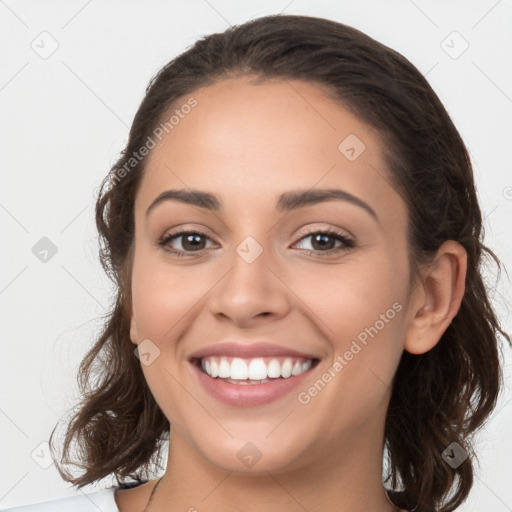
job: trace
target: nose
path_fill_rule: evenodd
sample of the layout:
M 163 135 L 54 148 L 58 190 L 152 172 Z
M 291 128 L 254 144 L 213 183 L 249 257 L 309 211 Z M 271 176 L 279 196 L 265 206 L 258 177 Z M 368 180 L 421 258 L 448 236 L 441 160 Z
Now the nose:
M 239 327 L 249 327 L 263 321 L 267 322 L 274 321 L 285 316 L 289 312 L 291 292 L 279 275 L 278 265 L 274 265 L 269 251 L 264 250 L 254 259 L 246 256 L 256 249 L 253 245 L 246 246 L 240 245 L 239 252 L 234 251 L 231 266 L 211 292 L 208 305 L 210 313 L 220 320 L 231 322 Z M 244 254 L 243 249 L 249 247 L 249 251 Z

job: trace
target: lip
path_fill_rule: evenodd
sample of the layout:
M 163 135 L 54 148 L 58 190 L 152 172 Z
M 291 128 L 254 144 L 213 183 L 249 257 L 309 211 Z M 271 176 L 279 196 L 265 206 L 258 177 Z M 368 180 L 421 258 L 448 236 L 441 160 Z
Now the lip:
M 216 400 L 227 405 L 237 407 L 249 407 L 268 404 L 286 395 L 299 386 L 303 381 L 309 377 L 318 364 L 320 359 L 318 355 L 293 349 L 272 343 L 263 341 L 226 340 L 200 349 L 189 355 L 189 361 L 201 387 Z M 209 356 L 217 356 L 236 357 L 246 359 L 261 357 L 283 357 L 313 359 L 313 364 L 308 370 L 298 375 L 286 378 L 271 379 L 271 382 L 260 384 L 233 384 L 218 378 L 209 377 L 200 367 L 200 359 Z
M 203 358 L 209 356 L 223 356 L 245 358 L 250 358 L 271 356 L 294 357 L 298 357 L 308 359 L 319 359 L 318 355 L 302 352 L 275 344 L 266 342 L 253 342 L 232 340 L 234 341 L 225 341 L 200 349 L 189 356 L 190 360 Z
M 213 378 L 202 371 L 197 363 L 197 359 L 191 360 L 191 366 L 201 385 L 213 398 L 226 405 L 240 407 L 253 407 L 268 404 L 288 394 L 302 383 L 308 378 L 318 365 L 319 359 L 315 358 L 312 366 L 307 370 L 301 374 L 284 379 L 276 379 L 271 382 L 262 384 L 233 384 L 218 378 Z

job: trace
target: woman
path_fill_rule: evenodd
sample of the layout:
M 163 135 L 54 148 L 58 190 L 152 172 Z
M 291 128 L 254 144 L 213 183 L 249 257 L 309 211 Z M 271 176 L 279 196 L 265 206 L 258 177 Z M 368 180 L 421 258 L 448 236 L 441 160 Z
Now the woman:
M 423 76 L 401 55 L 355 29 L 330 20 L 306 16 L 278 15 L 263 17 L 204 38 L 163 68 L 150 84 L 132 125 L 127 146 L 103 183 L 96 209 L 103 266 L 119 288 L 117 298 L 103 333 L 81 365 L 84 401 L 67 430 L 59 473 L 79 488 L 114 474 L 119 484 L 96 494 L 14 510 L 97 509 L 125 512 L 177 510 L 220 511 L 453 511 L 468 497 L 473 481 L 471 437 L 493 411 L 501 384 L 498 333 L 511 340 L 501 329 L 479 272 L 484 252 L 498 259 L 482 242 L 482 221 L 468 152 L 444 107 Z M 161 462 L 161 447 L 169 440 L 165 474 L 150 480 L 150 465 Z M 68 457 L 74 440 L 82 447 L 77 459 Z M 63 468 L 69 462 L 84 471 L 77 477 Z M 386 480 L 382 478 L 383 453 L 387 462 Z

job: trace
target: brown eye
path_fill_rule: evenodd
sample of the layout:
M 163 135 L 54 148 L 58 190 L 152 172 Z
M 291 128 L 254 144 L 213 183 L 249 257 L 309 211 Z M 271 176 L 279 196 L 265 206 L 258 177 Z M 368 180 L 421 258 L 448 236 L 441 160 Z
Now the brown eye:
M 330 254 L 343 251 L 356 246 L 355 243 L 345 235 L 337 231 L 325 230 L 323 231 L 316 231 L 305 234 L 298 242 L 303 243 L 300 241 L 310 238 L 312 249 L 303 249 L 309 254 Z M 340 242 L 341 246 L 335 247 L 336 242 Z
M 172 233 L 163 237 L 158 244 L 170 252 L 179 256 L 183 256 L 187 253 L 199 252 L 205 249 L 205 244 L 207 240 L 211 240 L 204 234 L 197 231 L 184 231 L 176 233 Z M 178 248 L 171 246 L 175 241 L 181 239 L 181 241 Z

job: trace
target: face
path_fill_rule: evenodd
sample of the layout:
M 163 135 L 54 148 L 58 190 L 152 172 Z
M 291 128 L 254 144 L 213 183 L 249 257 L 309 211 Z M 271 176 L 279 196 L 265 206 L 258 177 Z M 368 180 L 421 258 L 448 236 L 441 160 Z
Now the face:
M 206 463 L 234 472 L 283 471 L 328 464 L 354 449 L 381 448 L 383 426 L 393 377 L 404 347 L 409 286 L 409 263 L 406 237 L 407 213 L 404 201 L 390 183 L 378 134 L 312 84 L 299 81 L 268 81 L 255 85 L 245 78 L 223 80 L 191 94 L 198 102 L 151 151 L 135 202 L 135 231 L 132 276 L 131 340 L 149 354 L 142 368 L 155 399 L 171 424 L 171 435 Z M 278 346 L 281 364 L 293 350 L 314 359 L 309 370 L 307 359 L 300 359 L 295 375 L 256 385 L 262 392 L 247 389 L 252 386 L 223 382 L 202 372 L 191 357 L 196 352 L 227 341 L 249 349 L 255 342 Z M 175 190 L 206 192 L 215 196 L 219 204 L 196 205 L 173 198 L 163 199 L 149 208 L 164 191 Z M 307 201 L 295 201 L 304 191 L 318 193 Z M 319 201 L 321 190 L 341 191 Z M 258 355 L 258 349 L 245 359 L 249 366 Z M 260 459 L 252 468 L 247 455 Z M 286 365 L 273 365 L 280 373 Z M 264 363 L 272 358 L 265 351 Z

